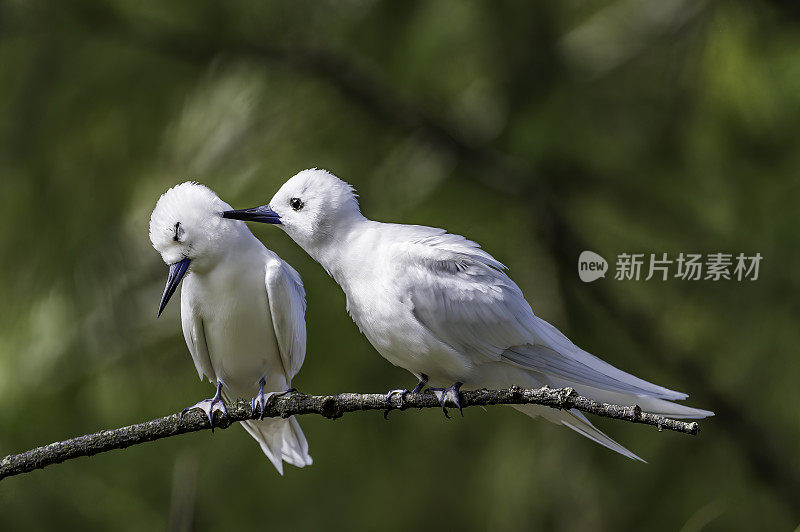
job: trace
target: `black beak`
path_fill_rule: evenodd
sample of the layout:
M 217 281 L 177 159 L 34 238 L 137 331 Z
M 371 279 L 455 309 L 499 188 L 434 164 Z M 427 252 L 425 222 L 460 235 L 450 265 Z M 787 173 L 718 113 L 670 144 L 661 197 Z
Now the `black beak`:
M 273 224 L 281 224 L 280 216 L 276 212 L 271 209 L 269 205 L 266 205 L 248 209 L 223 211 L 222 215 L 224 218 L 248 221 L 252 221 Z
M 191 259 L 185 257 L 185 259 L 170 265 L 168 278 L 158 309 L 157 317 L 159 317 L 177 288 L 188 269 Z

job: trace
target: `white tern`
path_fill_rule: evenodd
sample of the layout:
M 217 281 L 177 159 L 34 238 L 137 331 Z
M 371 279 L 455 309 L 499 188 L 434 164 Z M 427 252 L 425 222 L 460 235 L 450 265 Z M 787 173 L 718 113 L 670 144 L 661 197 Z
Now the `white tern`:
M 576 346 L 554 326 L 535 315 L 517 285 L 506 275 L 504 266 L 474 242 L 437 228 L 376 222 L 362 215 L 353 187 L 326 171 L 311 168 L 291 177 L 265 206 L 224 212 L 226 218 L 277 224 L 333 277 L 346 294 L 347 310 L 363 334 L 386 360 L 413 373 L 419 380 L 417 392 L 427 383 L 450 388 L 434 388 L 441 403 L 458 405 L 460 385 L 471 388 L 500 388 L 515 385 L 530 388 L 545 386 L 574 388 L 578 393 L 596 400 L 623 405 L 638 404 L 643 411 L 680 418 L 703 418 L 714 413 L 673 403 L 688 396 L 659 386 L 622 371 Z M 607 447 L 633 459 L 641 459 L 596 428 L 578 410 L 564 411 L 536 405 L 513 406 L 531 417 L 539 416 L 566 426 Z
M 184 336 L 200 378 L 206 377 L 218 387 L 215 396 L 186 409 L 198 407 L 206 413 L 213 428 L 215 410 L 226 412 L 222 398 L 249 397 L 258 390 L 251 403 L 254 410 L 259 407 L 263 415 L 265 403 L 271 395 L 288 390 L 292 379 L 302 366 L 306 350 L 305 307 L 305 292 L 298 273 L 255 238 L 245 223 L 224 219 L 221 213 L 232 208 L 207 187 L 188 182 L 174 186 L 160 197 L 150 219 L 149 234 L 154 247 L 169 266 L 169 276 L 158 310 L 159 316 L 183 278 L 181 297 L 181 319 Z M 283 474 L 283 461 L 301 468 L 312 463 L 306 439 L 295 417 L 285 419 L 271 418 L 241 422 L 248 433 L 254 437 L 279 473 Z

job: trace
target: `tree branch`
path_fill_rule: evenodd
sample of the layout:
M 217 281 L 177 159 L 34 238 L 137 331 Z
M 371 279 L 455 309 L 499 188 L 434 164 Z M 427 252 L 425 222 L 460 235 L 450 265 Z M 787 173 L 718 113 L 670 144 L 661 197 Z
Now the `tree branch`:
M 175 414 L 142 423 L 82 436 L 36 448 L 19 454 L 7 456 L 0 461 L 0 479 L 28 472 L 79 457 L 87 456 L 191 432 L 210 429 L 209 421 L 198 408 L 182 416 Z M 513 386 L 502 390 L 473 390 L 460 392 L 462 407 L 478 406 L 536 404 L 558 409 L 574 409 L 603 417 L 656 426 L 660 431 L 664 429 L 694 435 L 699 432 L 698 422 L 685 422 L 643 412 L 638 406 L 622 406 L 598 402 L 579 395 L 571 388 L 552 389 L 547 387 L 536 389 L 523 389 Z M 419 408 L 439 408 L 440 404 L 434 394 L 429 392 L 406 395 L 402 398 L 398 393 L 387 399 L 385 394 L 364 394 L 348 393 L 318 396 L 295 393 L 289 396 L 273 397 L 265 407 L 265 417 L 288 417 L 294 415 L 317 414 L 333 420 L 347 413 L 356 411 Z M 220 412 L 215 413 L 215 427 L 223 429 L 229 427 L 235 422 L 258 418 L 251 409 L 249 401 L 240 400 L 226 405 L 229 415 L 225 416 Z

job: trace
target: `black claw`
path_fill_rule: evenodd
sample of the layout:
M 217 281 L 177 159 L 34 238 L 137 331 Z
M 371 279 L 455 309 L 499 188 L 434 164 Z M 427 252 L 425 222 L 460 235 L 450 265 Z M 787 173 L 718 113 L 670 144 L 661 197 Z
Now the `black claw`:
M 391 399 L 393 395 L 399 393 L 401 398 L 399 410 L 403 408 L 403 400 L 405 395 L 409 391 L 401 389 L 397 389 L 395 390 L 390 390 L 385 396 L 386 409 L 384 410 L 383 415 L 384 419 L 388 421 L 388 415 L 392 408 L 391 403 Z
M 393 408 L 391 405 L 391 397 L 395 394 L 400 394 L 401 401 L 397 409 L 402 410 L 406 409 L 403 403 L 406 394 L 413 394 L 420 393 L 423 388 L 427 384 L 428 378 L 426 374 L 422 373 L 419 381 L 412 390 L 402 389 L 390 390 L 385 397 L 385 402 L 387 406 L 383 413 L 384 419 L 388 420 L 388 414 Z
M 462 382 L 458 381 L 448 388 L 430 388 L 431 391 L 435 392 L 444 414 L 447 419 L 450 419 L 446 406 L 449 395 L 452 395 L 452 402 L 459 410 L 463 418 L 462 404 L 460 398 L 460 389 L 463 384 Z
M 251 406 L 252 416 L 255 417 L 256 413 L 256 406 L 260 407 L 260 411 L 261 415 L 260 419 L 263 419 L 264 410 L 266 403 L 266 399 L 263 392 L 265 385 L 266 381 L 263 376 L 259 381 L 259 389 L 257 393 L 251 401 Z
M 460 397 L 460 389 L 463 383 L 459 381 L 454 384 L 451 388 L 454 392 L 454 401 L 459 410 L 459 411 L 463 418 L 463 412 L 462 405 Z
M 221 404 L 222 411 L 227 418 L 228 414 L 227 408 L 222 398 L 221 394 L 222 386 L 223 386 L 221 381 L 217 381 L 217 389 L 214 397 L 212 398 L 211 403 L 209 410 L 209 419 L 212 429 L 212 434 L 214 426 L 213 419 L 213 409 L 214 405 L 218 403 Z
M 265 378 L 261 378 L 259 382 L 260 387 L 258 392 L 251 401 L 252 416 L 255 417 L 257 412 L 257 408 L 260 408 L 260 415 L 259 419 L 264 419 L 266 407 L 268 400 L 272 398 L 278 398 L 293 392 L 297 392 L 297 388 L 289 388 L 283 392 L 277 393 L 269 392 L 265 394 L 264 389 L 266 382 Z
M 417 384 L 410 392 L 410 393 L 415 394 L 420 393 L 424 387 L 427 383 L 427 378 L 424 379 L 426 380 L 420 380 Z
M 183 409 L 179 415 L 179 421 L 185 413 L 195 408 L 200 408 L 206 415 L 213 434 L 215 426 L 213 415 L 215 405 L 219 404 L 223 413 L 227 418 L 228 414 L 228 410 L 222 398 L 221 391 L 223 385 L 221 381 L 218 381 L 215 395 L 210 399 L 204 400 L 192 406 Z M 204 407 L 207 402 L 208 404 L 208 408 Z

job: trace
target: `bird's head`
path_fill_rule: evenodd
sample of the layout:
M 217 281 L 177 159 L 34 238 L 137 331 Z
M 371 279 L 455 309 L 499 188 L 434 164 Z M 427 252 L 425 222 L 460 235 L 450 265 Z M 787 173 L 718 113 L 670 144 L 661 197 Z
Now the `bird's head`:
M 151 215 L 149 230 L 149 235 L 154 248 L 160 253 L 164 261 L 170 267 L 168 280 L 158 310 L 159 316 L 190 267 L 195 271 L 204 271 L 212 267 L 225 253 L 232 238 L 247 230 L 244 224 L 224 220 L 221 213 L 231 208 L 210 189 L 197 183 L 185 182 L 171 188 L 160 197 Z
M 353 187 L 325 170 L 309 169 L 300 172 L 288 180 L 278 191 L 267 205 L 248 209 L 227 211 L 222 214 L 225 218 L 274 224 L 286 231 L 293 240 L 310 253 L 318 246 L 333 239 L 354 220 L 363 219 Z

